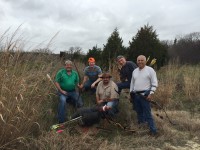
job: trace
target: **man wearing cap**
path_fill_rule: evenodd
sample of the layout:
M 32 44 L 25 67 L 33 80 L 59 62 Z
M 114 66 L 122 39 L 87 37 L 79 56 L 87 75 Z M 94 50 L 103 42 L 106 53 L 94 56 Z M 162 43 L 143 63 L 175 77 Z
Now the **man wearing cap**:
M 132 76 L 132 74 L 133 70 L 137 68 L 137 65 L 131 61 L 126 61 L 125 57 L 121 55 L 120 54 L 117 58 L 117 61 L 120 66 L 121 66 L 120 73 L 120 79 L 121 81 L 122 82 L 118 83 L 117 84 L 119 91 L 117 92 L 121 93 L 121 90 L 124 89 L 130 89 L 130 84 Z
M 112 108 L 109 111 L 108 109 L 108 113 L 110 116 L 114 116 L 118 111 L 117 107 L 119 102 L 119 98 L 118 89 L 117 85 L 111 80 L 110 80 L 112 76 L 108 73 L 103 73 L 101 77 L 102 79 L 102 81 L 100 81 L 97 87 L 96 92 L 96 100 L 98 105 L 104 105 L 104 106 L 106 105 Z
M 55 80 L 55 84 L 58 90 L 60 101 L 59 99 L 58 113 L 58 117 L 59 123 L 62 123 L 66 121 L 65 117 L 66 103 L 66 102 L 71 103 L 77 108 L 78 107 L 82 107 L 83 105 L 82 99 L 76 91 L 76 86 L 80 87 L 79 86 L 79 79 L 78 75 L 76 71 L 72 70 L 72 62 L 69 60 L 68 59 L 65 63 L 65 68 L 59 70 L 56 75 Z
M 92 92 L 95 92 L 96 91 L 95 86 L 100 80 L 101 82 L 101 78 L 99 78 L 102 73 L 102 71 L 100 67 L 96 65 L 95 64 L 95 59 L 92 57 L 91 56 L 88 60 L 89 66 L 87 66 L 84 70 L 84 78 L 82 84 L 81 83 L 80 88 L 84 88 L 87 92 L 87 90 L 92 90 Z

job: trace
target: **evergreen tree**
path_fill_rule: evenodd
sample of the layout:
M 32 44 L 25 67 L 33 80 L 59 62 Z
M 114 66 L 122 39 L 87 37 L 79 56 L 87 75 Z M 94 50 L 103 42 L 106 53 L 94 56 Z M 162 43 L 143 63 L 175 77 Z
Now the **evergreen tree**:
M 96 63 L 100 63 L 101 61 L 101 56 L 102 52 L 100 47 L 99 49 L 97 46 L 94 46 L 91 50 L 90 48 L 86 55 L 85 60 L 85 62 L 87 62 L 89 57 L 94 57 L 96 61 Z
M 136 37 L 133 37 L 131 42 L 129 42 L 128 53 L 128 54 L 127 58 L 130 60 L 136 61 L 138 55 L 145 55 L 146 57 L 155 58 L 157 59 L 157 65 L 158 69 L 165 64 L 165 63 L 168 58 L 167 50 L 167 46 L 161 42 L 160 41 L 158 38 L 158 35 L 157 35 L 155 30 L 153 30 L 153 26 L 149 26 L 148 24 L 143 27 L 140 28 L 135 36 Z
M 113 64 L 115 60 L 117 56 L 117 55 L 122 54 L 125 52 L 125 48 L 122 44 L 123 42 L 122 38 L 119 37 L 119 33 L 117 28 L 115 28 L 113 32 L 109 38 L 107 40 L 106 46 L 105 44 L 103 49 L 102 56 L 102 61 L 101 63 L 103 67 L 107 70 L 110 69 L 112 62 Z

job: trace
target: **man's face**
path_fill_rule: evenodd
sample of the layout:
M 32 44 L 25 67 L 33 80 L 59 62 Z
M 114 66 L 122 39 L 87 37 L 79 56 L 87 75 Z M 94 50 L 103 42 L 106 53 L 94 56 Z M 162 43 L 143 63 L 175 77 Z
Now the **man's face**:
M 96 62 L 89 62 L 89 66 L 92 67 L 94 67 L 95 63 Z
M 126 63 L 126 59 L 122 57 L 123 58 L 118 59 L 118 64 L 122 66 L 124 66 Z
M 146 58 L 143 56 L 139 56 L 137 59 L 137 64 L 140 69 L 144 68 L 146 64 Z
M 110 80 L 110 77 L 105 77 L 101 78 L 103 79 L 103 84 L 108 84 Z
M 71 71 L 72 69 L 72 65 L 70 64 L 66 64 L 65 67 L 67 71 Z

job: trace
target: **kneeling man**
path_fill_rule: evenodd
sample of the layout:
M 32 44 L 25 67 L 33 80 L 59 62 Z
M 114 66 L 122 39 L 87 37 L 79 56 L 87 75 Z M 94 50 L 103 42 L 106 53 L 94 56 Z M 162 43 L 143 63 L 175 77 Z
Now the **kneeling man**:
M 103 73 L 101 77 L 102 79 L 101 83 L 100 81 L 99 83 L 96 90 L 96 101 L 98 105 L 102 106 L 106 105 L 110 107 L 112 108 L 106 112 L 110 115 L 112 118 L 118 111 L 118 107 L 119 99 L 118 88 L 117 86 L 111 79 L 112 76 L 108 73 Z

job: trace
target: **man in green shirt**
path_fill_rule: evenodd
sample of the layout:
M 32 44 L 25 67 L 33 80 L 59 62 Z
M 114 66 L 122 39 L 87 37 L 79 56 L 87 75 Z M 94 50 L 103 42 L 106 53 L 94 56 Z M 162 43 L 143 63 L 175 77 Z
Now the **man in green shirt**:
M 55 80 L 55 84 L 58 90 L 60 99 L 58 109 L 58 117 L 59 123 L 62 123 L 66 121 L 65 117 L 66 103 L 71 103 L 77 108 L 78 108 L 83 106 L 83 102 L 81 98 L 77 92 L 76 91 L 76 86 L 80 87 L 79 83 L 79 79 L 78 75 L 76 71 L 72 70 L 72 62 L 69 60 L 68 59 L 65 63 L 65 68 L 61 69 L 57 72 Z

